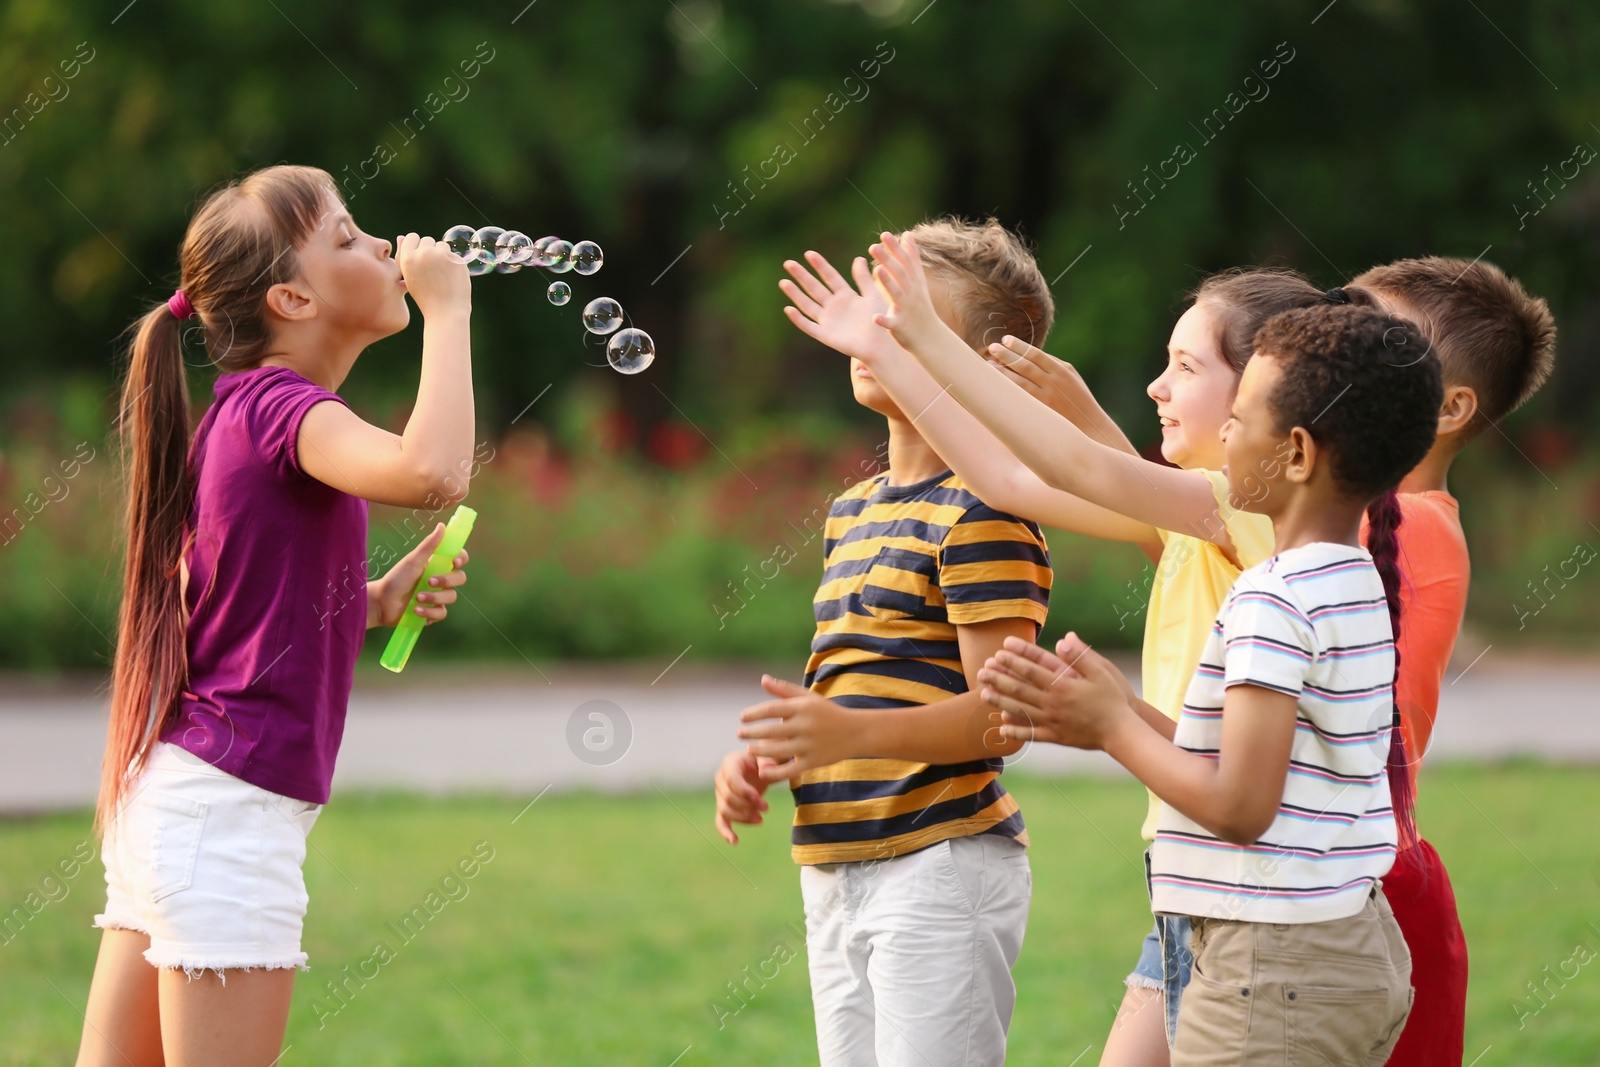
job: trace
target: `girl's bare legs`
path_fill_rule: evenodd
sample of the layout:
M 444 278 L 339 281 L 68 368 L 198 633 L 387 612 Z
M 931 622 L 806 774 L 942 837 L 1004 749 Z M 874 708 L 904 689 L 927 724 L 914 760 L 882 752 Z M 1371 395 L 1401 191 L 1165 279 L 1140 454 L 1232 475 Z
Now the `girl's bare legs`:
M 1163 996 L 1161 990 L 1139 987 L 1127 987 L 1123 1001 L 1115 1020 L 1100 1061 L 1100 1067 L 1169 1067 L 1170 1053 L 1166 1038 Z
M 153 968 L 141 955 L 149 946 L 149 936 L 125 930 L 104 930 L 92 982 L 77 1067 L 209 1067 L 220 1064 L 267 1067 L 279 1058 L 293 989 L 295 969 L 229 970 L 226 986 L 214 970 L 192 980 L 181 970 Z
M 166 1052 L 166 1067 L 270 1067 L 280 1058 L 295 976 L 295 968 L 228 970 L 226 984 L 215 971 L 206 971 L 192 980 L 182 970 L 162 969 L 159 981 L 161 1032 Z
M 76 1067 L 160 1067 L 164 1064 L 158 1003 L 158 970 L 146 961 L 142 954 L 149 946 L 149 936 L 131 931 L 104 929 L 91 985 Z

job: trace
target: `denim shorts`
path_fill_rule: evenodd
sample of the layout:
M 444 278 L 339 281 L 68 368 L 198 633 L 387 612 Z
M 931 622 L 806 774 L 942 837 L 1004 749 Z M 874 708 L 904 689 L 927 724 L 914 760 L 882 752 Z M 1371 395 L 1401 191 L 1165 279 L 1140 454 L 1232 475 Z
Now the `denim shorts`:
M 1181 997 L 1190 980 L 1194 957 L 1191 945 L 1192 926 L 1188 916 L 1156 914 L 1153 929 L 1145 935 L 1135 968 L 1124 981 L 1127 987 L 1161 990 L 1163 997 L 1164 1019 L 1167 1042 L 1170 1048 L 1176 1040 Z M 1147 848 L 1144 854 L 1147 895 L 1150 890 L 1151 858 Z
M 152 747 L 142 774 L 129 785 L 128 796 L 107 827 L 102 849 L 107 885 L 107 908 L 94 918 L 97 927 L 146 933 L 151 941 L 144 958 L 155 967 L 182 969 L 192 976 L 207 969 L 306 968 L 307 956 L 301 949 L 302 924 L 308 902 L 302 870 L 309 834 L 322 806 L 276 794 L 221 771 L 180 747 L 159 741 Z
M 1124 982 L 1127 986 L 1159 990 L 1164 988 L 1164 977 L 1159 924 L 1155 924 L 1144 937 L 1136 966 Z M 1179 953 L 1176 959 L 1180 992 L 1189 983 L 1193 956 L 1186 948 Z M 1186 941 L 1190 931 L 1190 920 L 1186 917 L 1169 917 L 1176 929 L 1181 946 Z

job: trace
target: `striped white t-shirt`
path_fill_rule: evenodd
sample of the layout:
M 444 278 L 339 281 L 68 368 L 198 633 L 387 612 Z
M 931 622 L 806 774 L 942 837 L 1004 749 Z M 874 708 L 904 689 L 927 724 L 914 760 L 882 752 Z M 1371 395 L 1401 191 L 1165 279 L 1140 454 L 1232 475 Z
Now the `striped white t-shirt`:
M 1373 883 L 1392 867 L 1397 835 L 1386 768 L 1393 709 L 1394 641 L 1383 586 L 1367 550 L 1351 545 L 1317 542 L 1285 551 L 1242 573 L 1225 599 L 1186 697 L 1173 741 L 1182 749 L 1215 759 L 1220 749 L 1226 687 L 1247 683 L 1298 697 L 1297 723 L 1281 802 L 1272 825 L 1253 846 L 1223 842 L 1170 806 L 1164 805 L 1151 852 L 1151 893 L 1154 912 L 1269 923 L 1310 923 L 1349 916 L 1361 910 Z

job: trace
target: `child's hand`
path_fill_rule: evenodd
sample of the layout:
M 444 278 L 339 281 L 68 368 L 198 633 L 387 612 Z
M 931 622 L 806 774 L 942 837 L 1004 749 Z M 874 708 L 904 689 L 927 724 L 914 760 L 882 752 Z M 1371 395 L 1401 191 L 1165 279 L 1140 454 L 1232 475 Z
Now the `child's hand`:
M 797 328 L 822 344 L 870 365 L 898 348 L 892 337 L 875 323 L 874 316 L 886 309 L 873 281 L 865 260 L 859 256 L 852 262 L 852 273 L 856 283 L 854 288 L 819 252 L 807 251 L 804 256 L 816 274 L 794 260 L 785 261 L 784 267 L 794 280 L 780 279 L 779 288 L 793 304 L 783 311 Z
M 396 257 L 408 290 L 425 318 L 452 310 L 471 312 L 471 277 L 463 260 L 451 253 L 447 246 L 430 237 L 409 233 L 397 239 Z
M 738 844 L 738 836 L 732 827 L 733 823 L 759 825 L 763 820 L 761 813 L 770 807 L 762 796 L 768 785 L 760 776 L 760 766 L 773 762 L 758 757 L 748 751 L 736 751 L 725 757 L 715 777 L 716 815 L 715 821 L 718 832 L 731 844 Z
M 1017 638 L 1008 638 L 1003 649 L 990 658 L 977 676 L 984 687 L 981 698 L 1002 710 L 1002 734 L 1011 739 L 1044 741 L 1088 749 L 1102 749 L 1111 733 L 1131 714 L 1132 687 L 1116 668 L 1074 635 L 1070 634 L 1057 644 L 1057 655 Z
M 850 746 L 858 733 L 857 713 L 794 683 L 763 675 L 763 689 L 778 699 L 753 706 L 741 713 L 740 739 L 751 741 L 749 751 L 768 758 L 761 772 L 763 780 L 769 782 L 792 779 L 807 770 L 831 764 L 856 755 Z
M 1078 423 L 1085 413 L 1097 410 L 1098 406 L 1086 384 L 1072 365 L 1019 338 L 1007 335 L 1000 342 L 989 344 L 985 358 L 1001 368 L 1008 378 L 1071 422 Z
M 874 323 L 889 330 L 900 345 L 915 352 L 920 341 L 942 325 L 933 307 L 931 294 L 915 240 L 908 235 L 902 240 L 886 230 L 869 250 L 877 265 L 872 272 L 872 277 L 887 306 L 887 310 L 875 316 Z
M 426 538 L 395 564 L 383 578 L 368 584 L 377 610 L 373 625 L 395 626 L 408 608 L 412 593 L 421 577 L 433 552 L 444 536 L 445 524 L 441 522 Z M 418 592 L 418 613 L 426 618 L 426 626 L 446 618 L 448 604 L 455 602 L 458 595 L 455 590 L 467 581 L 463 568 L 470 558 L 464 549 L 454 560 L 454 569 L 431 579 L 430 586 Z

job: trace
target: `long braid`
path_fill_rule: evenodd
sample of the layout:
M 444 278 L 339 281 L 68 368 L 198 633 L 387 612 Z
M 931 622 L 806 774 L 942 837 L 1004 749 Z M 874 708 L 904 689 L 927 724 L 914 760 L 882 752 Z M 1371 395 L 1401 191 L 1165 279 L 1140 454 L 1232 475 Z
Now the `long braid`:
M 1375 500 L 1367 509 L 1369 526 L 1367 546 L 1383 583 L 1394 638 L 1395 690 L 1392 703 L 1391 740 L 1388 758 L 1388 772 L 1392 806 L 1399 833 L 1399 844 L 1402 852 L 1418 840 L 1415 818 L 1415 800 L 1399 708 L 1398 690 L 1402 609 L 1400 595 L 1401 577 L 1398 562 L 1399 549 L 1397 533 L 1403 519 L 1397 493 L 1391 489 Z

